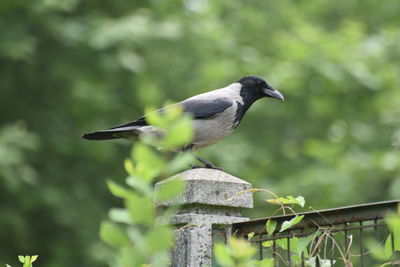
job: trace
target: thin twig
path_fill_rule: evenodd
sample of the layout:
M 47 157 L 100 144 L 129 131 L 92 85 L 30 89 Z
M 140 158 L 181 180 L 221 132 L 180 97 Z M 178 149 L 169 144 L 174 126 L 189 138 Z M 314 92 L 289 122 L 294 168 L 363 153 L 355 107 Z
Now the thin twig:
M 250 189 L 241 191 L 237 193 L 231 197 L 227 199 L 227 201 L 231 201 L 236 197 L 242 194 L 252 192 L 252 193 L 255 192 L 264 192 L 268 193 L 272 195 L 276 198 L 279 198 L 276 194 L 269 190 L 264 189 L 260 189 L 254 188 L 255 189 Z

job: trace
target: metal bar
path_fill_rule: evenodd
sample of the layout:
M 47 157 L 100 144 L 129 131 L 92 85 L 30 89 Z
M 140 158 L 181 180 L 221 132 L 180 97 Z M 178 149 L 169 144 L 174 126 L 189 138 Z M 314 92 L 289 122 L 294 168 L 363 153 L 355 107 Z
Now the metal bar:
M 394 263 L 396 258 L 395 251 L 395 244 L 394 233 L 391 233 L 391 239 L 392 255 L 392 264 Z
M 300 237 L 309 235 L 315 233 L 316 231 L 312 232 L 309 232 L 304 234 L 298 233 L 294 233 L 290 235 L 283 235 L 275 237 L 269 237 L 261 240 L 262 241 L 266 241 L 280 239 L 286 238 L 290 236 L 291 237 Z M 370 228 L 376 226 L 371 224 L 372 225 L 355 226 L 343 228 L 333 229 L 329 229 L 330 232 L 333 233 L 351 230 L 358 230 L 361 228 L 365 228 L 363 229 Z M 386 226 L 386 224 L 382 223 L 378 223 L 377 227 L 378 226 Z M 250 240 L 250 242 L 256 242 L 260 241 L 260 240 Z
M 364 267 L 364 244 L 363 229 L 365 229 L 361 226 L 363 226 L 363 222 L 361 221 L 359 222 L 360 226 L 360 251 L 361 257 L 360 261 L 361 267 Z
M 377 242 L 379 239 L 378 228 L 377 223 L 378 225 L 378 219 L 374 219 L 374 228 L 375 238 Z
M 279 265 L 277 258 L 276 242 L 274 240 L 273 245 L 273 254 L 274 264 L 276 267 L 280 266 Z M 275 237 L 275 234 L 273 234 L 273 237 Z
M 345 259 L 348 260 L 349 255 L 348 250 L 349 250 L 348 246 L 349 248 L 348 239 L 348 233 L 347 228 L 344 232 L 344 237 L 345 253 Z M 345 226 L 344 228 L 346 228 L 346 223 Z
M 329 253 L 330 263 L 331 267 L 334 266 L 333 258 L 334 256 L 334 249 L 335 249 L 333 236 L 330 232 L 328 235 L 328 236 L 330 239 L 330 244 Z
M 356 222 L 368 220 L 382 219 L 390 211 L 396 211 L 397 206 L 400 202 L 400 200 L 393 201 L 389 201 L 366 204 L 345 207 L 311 212 L 300 213 L 296 215 L 306 215 L 299 224 L 295 225 L 292 229 L 298 229 L 319 226 L 317 227 L 326 226 L 330 226 L 339 224 Z M 266 232 L 265 225 L 268 219 L 272 218 L 278 222 L 277 228 L 278 230 L 283 222 L 291 219 L 296 216 L 292 214 L 293 215 L 276 216 L 232 224 L 233 232 L 237 232 L 238 236 L 242 236 L 246 233 L 254 232 L 259 234 Z
M 288 261 L 288 265 L 289 267 L 293 266 L 291 264 L 291 255 L 290 240 L 290 233 L 289 231 L 289 236 L 287 238 L 287 253 Z
M 263 260 L 263 250 L 262 241 L 259 242 L 259 259 L 262 260 Z M 260 241 L 262 239 L 262 234 L 260 234 L 259 237 Z
M 305 266 L 304 251 L 301 251 L 301 267 L 305 267 Z M 301 235 L 305 234 L 304 233 L 304 229 L 302 227 L 301 231 Z

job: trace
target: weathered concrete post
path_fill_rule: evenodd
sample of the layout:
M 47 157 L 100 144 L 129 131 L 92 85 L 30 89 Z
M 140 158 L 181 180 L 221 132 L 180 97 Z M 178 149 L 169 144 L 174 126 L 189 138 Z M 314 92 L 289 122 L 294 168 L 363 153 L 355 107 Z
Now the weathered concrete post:
M 237 222 L 248 220 L 248 218 L 241 217 L 240 210 L 243 208 L 253 208 L 253 202 L 252 193 L 247 193 L 241 194 L 229 201 L 226 200 L 241 191 L 251 189 L 251 184 L 240 179 L 218 170 L 201 168 L 184 171 L 171 179 L 178 177 L 184 180 L 186 184 L 185 192 L 179 198 L 169 201 L 156 204 L 160 207 L 165 206 L 181 205 L 179 213 L 172 218 L 172 223 L 177 227 L 176 234 L 176 241 L 174 249 L 172 253 L 172 267 L 184 267 L 211 266 L 212 260 L 212 247 L 213 239 L 220 238 L 227 239 L 231 234 L 230 229 L 230 224 Z M 156 184 L 156 188 L 160 186 L 164 181 Z

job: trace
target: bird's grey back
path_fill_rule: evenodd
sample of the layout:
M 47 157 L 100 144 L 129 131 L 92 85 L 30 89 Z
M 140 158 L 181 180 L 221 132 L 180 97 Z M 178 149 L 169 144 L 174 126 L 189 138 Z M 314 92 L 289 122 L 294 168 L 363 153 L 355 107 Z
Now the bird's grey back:
M 218 89 L 204 93 L 196 95 L 184 101 L 191 100 L 195 100 L 199 99 L 210 100 L 220 98 L 226 98 L 231 99 L 240 103 L 243 104 L 243 100 L 240 95 L 240 91 L 242 86 L 240 83 L 233 83 L 226 87 Z

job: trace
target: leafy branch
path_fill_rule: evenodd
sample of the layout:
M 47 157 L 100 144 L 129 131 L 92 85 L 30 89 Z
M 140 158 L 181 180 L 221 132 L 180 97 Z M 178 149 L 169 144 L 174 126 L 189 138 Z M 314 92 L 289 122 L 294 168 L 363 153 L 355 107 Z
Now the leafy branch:
M 164 151 L 177 150 L 190 141 L 192 136 L 191 121 L 190 117 L 183 115 L 179 106 L 170 107 L 162 114 L 155 112 L 148 116 L 149 123 L 163 130 L 163 136 L 156 138 L 147 136 L 143 138 L 144 143 L 136 143 L 132 150 L 131 158 L 125 160 L 124 166 L 127 173 L 126 184 L 122 185 L 110 180 L 106 184 L 113 195 L 123 200 L 124 208 L 112 208 L 109 213 L 109 219 L 102 223 L 100 229 L 100 236 L 103 241 L 116 248 L 117 252 L 114 262 L 119 266 L 142 266 L 163 267 L 169 265 L 169 252 L 173 244 L 173 229 L 166 220 L 160 220 L 160 218 L 167 218 L 176 212 L 176 207 L 167 208 L 159 212 L 154 205 L 154 201 L 159 202 L 169 200 L 180 194 L 185 187 L 181 179 L 167 179 L 156 191 L 153 186 L 156 180 L 170 176 L 188 166 L 192 159 L 190 154 L 183 153 L 171 156 Z M 163 149 L 161 152 L 157 147 Z
M 24 256 L 20 255 L 19 254 L 18 259 L 22 264 L 23 262 L 23 266 L 21 267 L 33 267 L 33 262 L 37 261 L 38 255 L 30 256 Z M 7 264 L 4 266 L 8 267 L 12 267 L 13 266 Z

